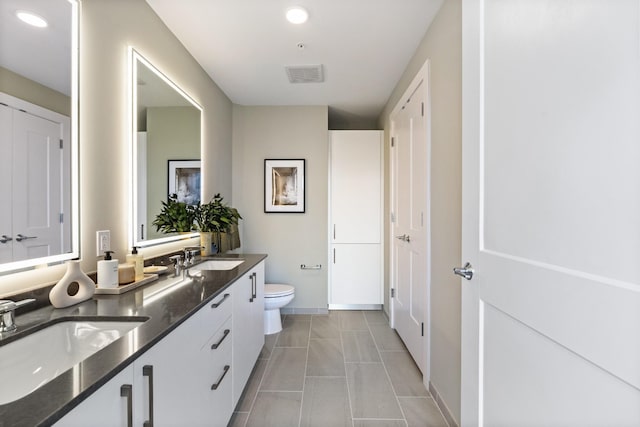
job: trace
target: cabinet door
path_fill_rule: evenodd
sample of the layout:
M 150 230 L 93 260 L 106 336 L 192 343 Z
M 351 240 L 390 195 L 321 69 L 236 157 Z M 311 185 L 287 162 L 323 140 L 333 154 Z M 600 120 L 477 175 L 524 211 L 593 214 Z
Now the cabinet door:
M 135 425 L 141 425 L 150 420 L 155 427 L 184 425 L 197 426 L 199 421 L 198 417 L 200 401 L 197 397 L 198 392 L 194 385 L 201 372 L 201 367 L 197 363 L 197 355 L 199 348 L 195 343 L 194 337 L 190 336 L 194 326 L 191 318 L 169 334 L 140 357 L 133 363 L 134 375 L 134 381 Z
M 381 131 L 332 131 L 331 136 L 331 188 L 331 237 L 333 243 L 381 243 L 382 181 Z
M 133 377 L 133 367 L 129 366 L 119 373 L 113 378 L 56 423 L 54 427 L 85 427 L 89 426 L 98 427 L 128 427 L 129 425 L 127 418 L 129 413 L 133 410 L 131 401 L 126 392 L 132 393 Z M 123 393 L 122 386 L 130 388 Z
M 377 244 L 334 244 L 332 248 L 332 259 L 330 304 L 337 305 L 349 305 L 382 304 L 381 265 L 381 246 Z
M 263 261 L 233 284 L 233 325 L 234 329 L 233 352 L 233 402 L 234 408 L 241 395 L 264 343 L 264 262 Z

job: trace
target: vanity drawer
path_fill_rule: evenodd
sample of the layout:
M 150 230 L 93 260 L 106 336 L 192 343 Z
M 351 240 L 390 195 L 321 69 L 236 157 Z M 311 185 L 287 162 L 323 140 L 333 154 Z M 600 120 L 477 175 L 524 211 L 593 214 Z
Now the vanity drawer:
M 199 332 L 198 337 L 198 348 L 202 347 L 232 314 L 232 293 L 229 288 L 215 297 L 204 306 L 192 317 L 191 321 L 196 324 Z
M 232 389 L 233 385 L 232 376 L 232 322 L 230 317 L 218 331 L 217 330 L 200 352 L 201 360 L 204 366 L 201 381 L 201 386 L 204 396 L 202 420 L 207 420 L 207 425 L 218 427 L 225 427 L 232 414 L 233 409 L 232 400 Z

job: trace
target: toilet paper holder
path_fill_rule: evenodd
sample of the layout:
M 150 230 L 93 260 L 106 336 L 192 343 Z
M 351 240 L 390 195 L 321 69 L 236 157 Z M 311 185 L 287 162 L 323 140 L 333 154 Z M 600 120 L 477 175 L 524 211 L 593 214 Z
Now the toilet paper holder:
M 303 270 L 318 270 L 322 269 L 322 265 L 321 264 L 311 265 L 313 266 L 308 266 L 305 264 L 301 264 L 300 267 Z

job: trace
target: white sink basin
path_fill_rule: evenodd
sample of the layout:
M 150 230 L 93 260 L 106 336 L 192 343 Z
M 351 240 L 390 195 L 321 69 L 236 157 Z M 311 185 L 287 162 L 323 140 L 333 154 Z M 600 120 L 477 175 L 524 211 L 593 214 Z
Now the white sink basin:
M 230 270 L 238 266 L 244 262 L 244 260 L 208 260 L 189 268 L 191 271 L 212 270 Z
M 2 377 L 0 384 L 0 405 L 14 401 L 27 395 L 111 343 L 133 329 L 142 324 L 143 321 L 64 321 L 50 326 L 4 345 L 0 347 L 0 370 Z

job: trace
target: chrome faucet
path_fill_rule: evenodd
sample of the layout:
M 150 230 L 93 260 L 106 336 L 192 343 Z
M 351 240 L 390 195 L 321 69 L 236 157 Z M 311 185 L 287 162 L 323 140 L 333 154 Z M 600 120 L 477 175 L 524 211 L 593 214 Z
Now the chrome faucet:
M 183 256 L 181 255 L 174 255 L 168 258 L 173 263 L 174 269 L 174 276 L 176 276 L 180 275 L 183 270 L 184 266 Z
M 195 264 L 196 258 L 199 254 L 202 248 L 198 246 L 192 246 L 190 247 L 185 247 L 183 250 L 183 255 L 174 255 L 168 258 L 173 264 L 175 272 L 175 276 L 177 276 L 184 272 L 190 267 Z
M 10 300 L 0 300 L 0 333 L 9 332 L 13 332 L 17 329 L 17 325 L 15 323 L 15 313 L 14 313 L 16 309 L 25 305 L 37 301 L 34 299 L 27 299 L 15 302 Z
M 195 264 L 196 258 L 199 254 L 201 250 L 201 247 L 197 246 L 193 246 L 189 247 L 185 247 L 184 250 L 184 257 L 183 268 L 187 268 Z

